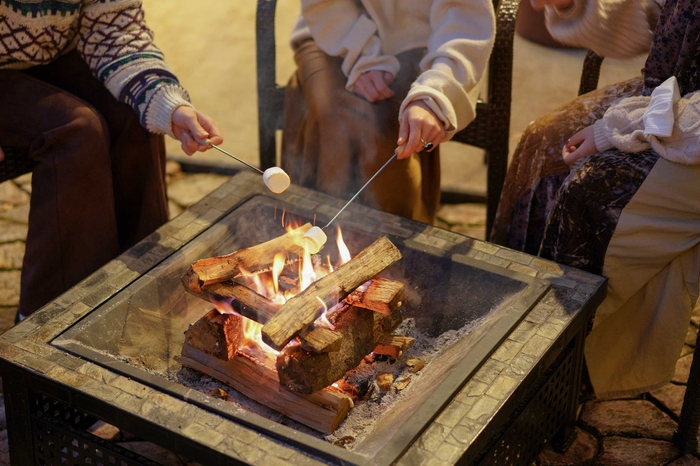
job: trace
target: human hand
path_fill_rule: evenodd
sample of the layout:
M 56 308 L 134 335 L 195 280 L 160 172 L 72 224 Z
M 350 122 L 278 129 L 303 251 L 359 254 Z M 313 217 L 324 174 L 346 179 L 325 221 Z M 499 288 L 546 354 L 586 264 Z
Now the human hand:
M 432 143 L 433 147 L 428 150 L 428 152 L 432 151 L 437 145 L 445 140 L 445 131 L 442 123 L 424 102 L 420 101 L 415 101 L 408 105 L 400 121 L 399 137 L 397 142 L 398 146 L 396 150 L 399 159 L 409 158 L 414 152 L 419 152 L 424 150 L 424 143 Z
M 564 161 L 567 165 L 571 165 L 579 159 L 598 153 L 594 138 L 594 127 L 591 125 L 576 133 L 567 141 L 562 149 L 562 156 Z
M 180 106 L 173 112 L 172 121 L 173 134 L 181 143 L 182 150 L 188 155 L 191 155 L 198 151 L 204 152 L 210 148 L 210 146 L 202 144 L 196 141 L 204 141 L 209 139 L 212 144 L 218 145 L 222 143 L 223 139 L 220 134 L 218 129 L 212 119 L 192 107 L 184 106 Z
M 355 83 L 353 88 L 353 92 L 361 96 L 370 102 L 374 102 L 378 100 L 382 100 L 393 97 L 396 94 L 387 86 L 393 81 L 394 77 L 390 72 L 378 70 L 372 70 L 362 74 Z
M 545 6 L 549 5 L 559 9 L 564 10 L 570 8 L 573 4 L 573 0 L 530 0 L 531 5 L 535 11 L 540 11 L 544 10 Z

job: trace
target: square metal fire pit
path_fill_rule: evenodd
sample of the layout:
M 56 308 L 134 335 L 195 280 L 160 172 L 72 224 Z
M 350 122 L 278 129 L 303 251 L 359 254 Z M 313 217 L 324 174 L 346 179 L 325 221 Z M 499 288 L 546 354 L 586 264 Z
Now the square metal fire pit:
M 405 282 L 410 298 L 404 314 L 424 334 L 436 338 L 454 331 L 460 336 L 425 368 L 410 398 L 383 414 L 369 437 L 349 451 L 286 421 L 209 396 L 182 377 L 183 368 L 173 359 L 181 350 L 185 328 L 211 309 L 211 305 L 186 293 L 178 279 L 192 261 L 256 244 L 282 233 L 281 214 L 311 221 L 317 213 L 319 223 L 335 214 L 343 201 L 294 186 L 281 196 L 269 196 L 257 175 L 241 173 L 158 231 L 23 322 L 0 337 L 0 364 L 4 385 L 12 464 L 61 464 L 62 459 L 75 464 L 139 464 L 144 461 L 85 432 L 85 425 L 98 418 L 204 464 L 230 464 L 233 460 L 253 464 L 308 464 L 325 463 L 370 465 L 448 463 L 529 463 L 545 442 L 567 442 L 573 431 L 584 339 L 590 318 L 605 294 L 603 278 L 355 204 L 339 218 L 345 241 L 355 254 L 381 234 L 389 237 L 405 257 L 385 272 L 388 277 Z

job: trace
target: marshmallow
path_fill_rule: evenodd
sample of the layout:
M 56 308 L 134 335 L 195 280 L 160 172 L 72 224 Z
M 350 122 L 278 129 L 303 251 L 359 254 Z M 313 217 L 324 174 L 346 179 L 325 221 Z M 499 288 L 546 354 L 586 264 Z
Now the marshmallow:
M 290 185 L 290 178 L 285 171 L 278 167 L 270 167 L 263 174 L 263 180 L 268 189 L 274 193 L 283 193 Z
M 308 250 L 310 254 L 315 254 L 319 252 L 323 247 L 327 241 L 327 237 L 321 228 L 317 226 L 313 226 L 303 235 L 302 239 L 302 243 Z

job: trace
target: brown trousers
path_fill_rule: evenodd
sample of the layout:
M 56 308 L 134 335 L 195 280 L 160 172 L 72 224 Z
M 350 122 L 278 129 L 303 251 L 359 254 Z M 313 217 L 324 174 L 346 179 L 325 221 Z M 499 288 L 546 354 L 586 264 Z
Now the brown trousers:
M 27 316 L 77 283 L 168 220 L 165 187 L 165 153 L 163 137 L 150 134 L 139 123 L 138 117 L 129 106 L 118 102 L 96 78 L 76 52 L 71 52 L 44 66 L 38 66 L 26 71 L 0 70 L 0 147 L 15 147 L 25 152 L 38 163 L 33 171 L 28 234 L 22 271 L 19 311 Z
M 399 125 L 398 118 L 399 108 L 412 83 L 420 73 L 419 63 L 424 53 L 421 49 L 410 50 L 397 56 L 402 68 L 390 86 L 396 95 L 392 98 L 371 103 L 344 88 L 347 80 L 341 69 L 342 58 L 328 56 L 311 39 L 301 44 L 294 55 L 298 70 L 292 77 L 286 89 L 284 126 L 282 148 L 282 166 L 295 183 L 342 198 L 348 199 L 390 158 L 397 146 Z M 415 154 L 408 159 L 394 161 L 361 193 L 360 202 L 369 206 L 426 223 L 433 223 L 439 205 L 440 187 L 440 171 L 439 150 L 428 153 Z

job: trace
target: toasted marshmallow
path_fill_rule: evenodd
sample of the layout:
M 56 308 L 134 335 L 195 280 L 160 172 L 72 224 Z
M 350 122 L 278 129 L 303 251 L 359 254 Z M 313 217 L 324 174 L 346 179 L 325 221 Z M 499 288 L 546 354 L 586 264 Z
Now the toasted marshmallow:
M 290 185 L 290 178 L 284 170 L 278 167 L 271 167 L 264 171 L 263 176 L 263 180 L 268 189 L 274 193 L 283 193 Z
M 313 226 L 303 235 L 302 239 L 302 243 L 308 250 L 310 254 L 315 254 L 319 252 L 323 247 L 327 241 L 327 237 L 321 228 L 317 226 Z

